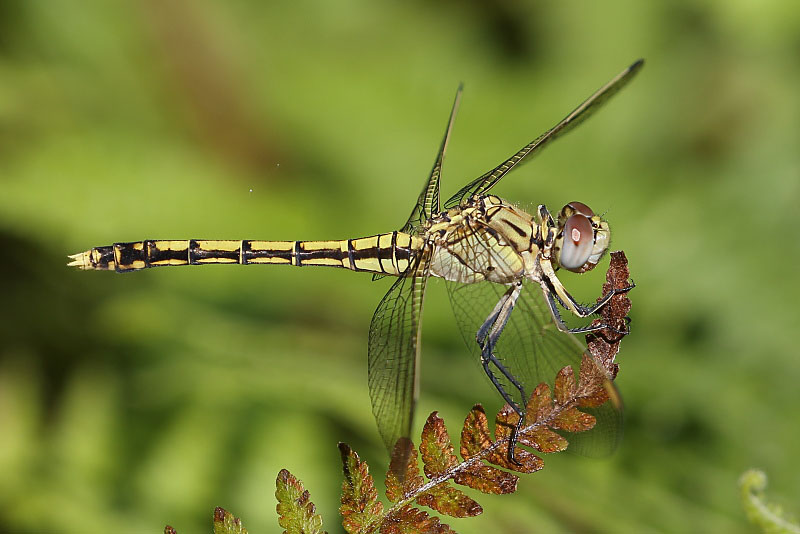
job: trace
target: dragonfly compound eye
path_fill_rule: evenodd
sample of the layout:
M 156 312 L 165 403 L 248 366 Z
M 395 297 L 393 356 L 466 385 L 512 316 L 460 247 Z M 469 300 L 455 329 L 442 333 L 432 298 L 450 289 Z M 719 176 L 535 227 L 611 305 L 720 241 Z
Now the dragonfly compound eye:
M 590 218 L 594 216 L 593 210 L 585 204 L 580 202 L 574 201 L 566 205 L 571 208 L 576 212 Z
M 594 231 L 591 222 L 587 217 L 580 213 L 575 213 L 568 218 L 564 226 L 563 235 L 563 242 L 560 254 L 560 264 L 568 270 L 580 272 L 589 259 L 592 254 L 594 245 Z

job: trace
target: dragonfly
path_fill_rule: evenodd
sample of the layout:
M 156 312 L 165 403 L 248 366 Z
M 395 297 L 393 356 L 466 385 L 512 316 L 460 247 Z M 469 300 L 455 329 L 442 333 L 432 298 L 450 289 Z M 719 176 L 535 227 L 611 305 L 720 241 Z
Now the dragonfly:
M 639 59 L 601 87 L 558 123 L 492 169 L 464 185 L 442 205 L 440 201 L 440 181 L 442 166 L 464 87 L 459 86 L 433 167 L 406 223 L 399 230 L 361 238 L 319 241 L 219 240 L 202 239 L 147 240 L 96 247 L 70 256 L 70 266 L 85 270 L 134 271 L 153 267 L 215 264 L 323 266 L 373 273 L 373 278 L 398 277 L 379 304 L 371 320 L 368 339 L 368 385 L 374 416 L 382 439 L 390 452 L 400 438 L 410 438 L 420 386 L 421 317 L 427 281 L 432 277 L 444 279 L 461 332 L 495 389 L 523 420 L 527 393 L 542 381 L 552 383 L 558 371 L 568 364 L 577 372 L 585 348 L 574 335 L 604 329 L 608 325 L 593 323 L 571 329 L 563 320 L 561 309 L 583 319 L 597 313 L 615 294 L 631 288 L 609 290 L 592 305 L 581 305 L 567 290 L 557 275 L 560 268 L 582 274 L 594 268 L 608 249 L 610 237 L 609 223 L 582 202 L 568 202 L 554 218 L 543 204 L 532 214 L 490 192 L 504 176 L 537 154 L 557 138 L 578 126 L 632 79 L 644 65 Z M 621 425 L 620 405 L 616 403 L 604 417 L 606 439 L 586 449 L 586 455 L 605 454 L 600 448 L 615 449 Z M 515 431 L 508 451 L 513 460 Z

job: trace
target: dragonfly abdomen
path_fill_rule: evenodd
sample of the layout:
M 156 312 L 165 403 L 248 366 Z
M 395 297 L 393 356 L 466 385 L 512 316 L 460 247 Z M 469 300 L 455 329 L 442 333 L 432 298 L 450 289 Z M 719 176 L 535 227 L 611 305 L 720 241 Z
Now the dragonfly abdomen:
M 423 239 L 401 232 L 392 232 L 363 238 L 329 241 L 275 241 L 253 240 L 148 240 L 98 247 L 70 256 L 73 261 L 68 265 L 87 270 L 114 270 L 118 272 L 126 272 L 162 266 L 200 265 L 209 264 L 271 264 L 299 266 L 325 266 L 390 275 L 399 275 L 405 271 L 414 252 L 422 247 Z

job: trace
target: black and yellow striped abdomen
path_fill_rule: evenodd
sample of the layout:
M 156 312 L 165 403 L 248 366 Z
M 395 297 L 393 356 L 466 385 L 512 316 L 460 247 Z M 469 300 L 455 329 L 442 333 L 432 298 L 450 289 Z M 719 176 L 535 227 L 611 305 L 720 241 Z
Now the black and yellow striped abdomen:
M 414 253 L 422 248 L 424 240 L 403 232 L 392 232 L 362 238 L 333 241 L 274 241 L 252 240 L 149 240 L 98 247 L 70 256 L 73 261 L 68 265 L 87 270 L 114 270 L 118 272 L 125 272 L 163 266 L 218 264 L 271 264 L 299 266 L 325 266 L 390 275 L 401 275 L 407 268 Z

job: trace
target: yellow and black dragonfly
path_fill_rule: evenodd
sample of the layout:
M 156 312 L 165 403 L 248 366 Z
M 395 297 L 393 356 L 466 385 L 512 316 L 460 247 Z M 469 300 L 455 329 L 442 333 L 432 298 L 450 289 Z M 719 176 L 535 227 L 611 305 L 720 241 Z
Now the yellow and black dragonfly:
M 159 266 L 222 264 L 259 264 L 336 267 L 398 278 L 381 301 L 370 323 L 368 349 L 368 383 L 373 411 L 382 438 L 389 449 L 402 437 L 409 437 L 419 388 L 420 324 L 426 283 L 430 277 L 444 278 L 462 334 L 497 391 L 522 416 L 528 392 L 540 382 L 552 382 L 560 369 L 569 364 L 577 371 L 584 349 L 573 334 L 607 328 L 602 323 L 569 329 L 560 316 L 559 306 L 580 318 L 595 314 L 616 292 L 612 290 L 590 307 L 578 303 L 562 284 L 556 272 L 561 268 L 581 274 L 593 268 L 607 251 L 610 235 L 608 223 L 581 202 L 569 202 L 554 219 L 543 204 L 532 215 L 489 192 L 505 175 L 559 137 L 576 127 L 633 78 L 644 63 L 640 59 L 609 81 L 553 127 L 488 172 L 467 183 L 441 207 L 439 192 L 441 168 L 461 96 L 460 86 L 432 171 L 406 224 L 400 230 L 367 237 L 332 241 L 190 240 L 148 240 L 97 247 L 71 256 L 70 266 L 88 270 L 132 271 Z M 617 406 L 610 405 L 597 421 L 606 437 L 583 452 L 597 455 L 615 449 L 622 419 Z

